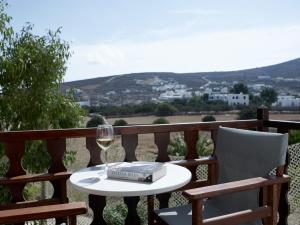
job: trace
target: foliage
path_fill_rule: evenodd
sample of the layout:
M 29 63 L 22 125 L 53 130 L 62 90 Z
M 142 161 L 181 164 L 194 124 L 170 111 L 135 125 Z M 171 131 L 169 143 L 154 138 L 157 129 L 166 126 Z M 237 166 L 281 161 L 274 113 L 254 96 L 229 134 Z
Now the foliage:
M 105 220 L 108 225 L 120 225 L 124 224 L 125 219 L 128 211 L 126 205 L 122 204 L 116 204 L 112 205 L 106 206 L 104 211 L 103 216 Z
M 123 119 L 118 119 L 120 120 L 116 120 L 113 125 L 114 126 L 124 126 L 128 125 L 127 121 Z
M 101 115 L 108 116 L 119 116 L 136 114 L 139 115 L 145 115 L 154 114 L 156 109 L 157 105 L 156 103 L 146 102 L 147 103 L 137 104 L 128 104 L 120 106 L 108 105 L 93 106 L 88 108 L 90 113 L 100 113 Z
M 9 189 L 7 186 L 0 185 L 0 202 L 1 204 L 8 203 L 10 202 L 11 196 Z
M 199 156 L 208 156 L 212 154 L 213 152 L 213 143 L 212 139 L 211 139 L 205 134 L 201 135 L 199 135 L 199 138 L 196 146 L 197 152 Z
M 168 152 L 170 155 L 177 156 L 185 156 L 187 152 L 187 147 L 183 137 L 181 134 L 179 134 L 171 140 L 169 145 L 168 148 Z
M 64 164 L 67 166 L 72 165 L 76 160 L 76 156 L 77 152 L 73 151 L 66 151 L 64 155 L 64 159 L 62 160 L 64 160 Z
M 12 34 L 13 36 L 13 30 L 11 26 L 10 25 L 11 17 L 5 13 L 5 8 L 7 5 L 6 1 L 0 0 L 0 48 L 1 50 L 5 48 L 9 43 L 9 39 L 10 41 Z M 1 58 L 4 54 L 4 53 L 0 51 L 0 56 Z
M 274 90 L 276 89 L 270 88 L 265 88 L 261 91 L 260 96 L 263 104 L 269 107 L 270 107 L 272 103 L 276 102 L 277 98 L 277 94 L 278 95 L 276 91 Z
M 203 102 L 208 102 L 209 96 L 209 94 L 208 93 L 204 93 L 202 100 L 203 98 Z
M 163 114 L 157 116 L 165 116 L 172 115 L 178 112 L 189 113 L 189 112 L 210 111 L 225 111 L 233 109 L 226 102 L 220 101 L 208 101 L 205 96 L 199 97 L 200 96 L 195 96 L 189 99 L 176 99 L 170 102 L 166 103 L 153 103 L 149 102 L 140 104 L 130 104 L 118 106 L 110 105 L 104 105 L 88 107 L 87 109 L 91 113 L 99 113 L 105 116 L 114 116 L 137 115 L 156 115 L 159 113 Z
M 128 210 L 125 204 L 118 202 L 110 205 L 107 205 L 104 210 L 103 217 L 107 224 L 110 225 L 123 225 L 125 221 L 126 217 L 128 213 Z M 137 208 L 138 215 L 139 215 L 141 220 L 141 224 L 144 225 L 148 224 L 147 217 L 147 210 L 146 205 L 143 201 L 143 204 L 139 204 Z
M 248 87 L 242 83 L 237 83 L 236 85 L 235 83 L 233 87 L 230 91 L 230 93 L 238 94 L 242 93 L 244 94 L 248 94 L 249 92 Z
M 249 97 L 250 105 L 252 105 L 254 107 L 258 107 L 262 105 L 262 101 L 260 97 L 261 96 L 255 96 L 252 94 L 250 94 Z
M 105 123 L 105 122 L 102 116 L 100 115 L 93 115 L 90 120 L 89 119 L 86 125 L 86 127 L 98 127 L 96 126 L 101 125 Z
M 23 165 L 24 169 L 25 169 L 32 173 L 39 173 L 46 172 L 46 170 L 50 165 L 51 160 L 49 155 L 46 149 L 46 143 L 43 141 L 28 141 L 26 144 L 24 157 L 23 158 Z
M 202 122 L 216 121 L 215 117 L 212 115 L 207 115 L 202 118 Z
M 253 119 L 257 118 L 257 114 L 256 116 L 257 111 L 256 108 L 249 106 L 247 107 L 242 108 L 238 114 L 238 119 L 240 120 Z
M 24 191 L 24 198 L 27 200 L 36 200 L 36 195 L 37 197 L 40 191 L 40 186 L 39 188 L 38 183 L 29 183 L 25 186 Z
M 300 141 L 300 131 L 298 130 L 290 130 L 289 137 L 289 145 L 296 144 L 294 143 L 299 143 Z
M 159 116 L 170 116 L 174 114 L 177 110 L 175 107 L 167 103 L 160 103 L 157 107 L 156 111 L 156 115 Z
M 168 147 L 168 152 L 170 155 L 177 156 L 185 156 L 187 153 L 187 148 L 184 138 L 181 134 L 180 134 L 171 140 L 171 141 Z M 208 156 L 212 154 L 213 150 L 213 142 L 206 134 L 200 135 L 199 133 L 199 138 L 196 145 L 196 149 L 199 156 Z
M 2 1 L 0 1 L 0 88 L 0 130 L 4 131 L 13 130 L 27 130 L 57 128 L 68 128 L 80 126 L 83 119 L 84 112 L 71 96 L 63 96 L 60 89 L 66 69 L 66 63 L 70 56 L 69 49 L 69 44 L 60 38 L 60 29 L 54 32 L 49 30 L 45 35 L 41 36 L 33 34 L 33 26 L 30 24 L 26 24 L 19 33 L 14 33 L 10 25 L 11 18 L 4 11 L 6 4 Z M 50 159 L 45 150 L 45 144 L 42 141 L 26 143 L 26 152 L 23 159 L 23 166 L 31 172 L 41 172 L 45 170 Z M 65 159 L 68 160 L 74 156 L 74 153 L 68 152 Z M 0 157 L 3 157 L 3 151 L 0 151 Z M 33 161 L 30 157 L 36 158 Z
M 169 124 L 169 121 L 165 118 L 161 117 L 156 119 L 153 121 L 153 124 Z

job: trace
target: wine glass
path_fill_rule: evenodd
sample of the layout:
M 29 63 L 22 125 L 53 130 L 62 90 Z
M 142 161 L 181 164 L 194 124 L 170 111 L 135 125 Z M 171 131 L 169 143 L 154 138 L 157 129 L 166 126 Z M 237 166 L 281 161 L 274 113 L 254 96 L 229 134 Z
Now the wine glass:
M 108 167 L 107 155 L 107 151 L 110 147 L 112 144 L 114 140 L 114 133 L 113 126 L 108 124 L 103 124 L 105 125 L 98 125 L 96 132 L 96 142 L 100 148 L 104 151 L 105 167 L 105 171 L 107 171 Z

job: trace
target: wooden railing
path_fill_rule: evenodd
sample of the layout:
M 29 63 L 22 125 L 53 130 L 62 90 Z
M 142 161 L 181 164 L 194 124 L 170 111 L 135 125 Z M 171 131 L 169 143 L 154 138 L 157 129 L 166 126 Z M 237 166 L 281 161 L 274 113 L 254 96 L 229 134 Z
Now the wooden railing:
M 257 111 L 257 119 L 251 120 L 230 121 L 218 122 L 208 122 L 173 124 L 159 125 L 140 125 L 120 127 L 115 127 L 115 134 L 121 135 L 122 145 L 125 151 L 125 156 L 124 161 L 136 161 L 136 150 L 140 134 L 153 134 L 155 143 L 158 150 L 156 161 L 162 162 L 171 161 L 166 148 L 170 142 L 170 133 L 175 132 L 183 132 L 188 151 L 185 160 L 176 163 L 187 167 L 192 172 L 192 180 L 189 187 L 195 187 L 203 181 L 197 181 L 196 170 L 198 165 L 203 164 L 208 164 L 208 179 L 204 182 L 208 185 L 215 182 L 212 171 L 216 169 L 211 160 L 205 159 L 199 159 L 196 149 L 196 145 L 199 131 L 206 131 L 211 133 L 211 138 L 215 143 L 218 126 L 222 126 L 246 129 L 265 131 L 270 127 L 277 128 L 277 132 L 284 133 L 292 129 L 300 130 L 300 122 L 275 121 L 269 120 L 268 110 L 262 108 Z M 5 132 L 0 133 L 0 142 L 4 143 L 5 149 L 5 153 L 9 160 L 10 165 L 5 178 L 11 178 L 16 179 L 19 177 L 27 176 L 27 182 L 37 181 L 43 180 L 42 175 L 27 175 L 21 164 L 25 149 L 25 141 L 32 140 L 43 140 L 47 142 L 47 150 L 51 157 L 51 165 L 48 172 L 63 173 L 67 171 L 63 163 L 63 156 L 66 151 L 66 139 L 71 138 L 86 138 L 86 147 L 90 155 L 90 160 L 87 166 L 93 166 L 102 163 L 100 157 L 100 149 L 97 145 L 95 139 L 95 128 L 87 128 L 83 129 L 45 130 Z M 94 214 L 92 225 L 101 224 L 106 224 L 102 216 L 103 210 L 106 205 L 106 198 L 101 196 L 89 195 L 89 206 L 93 210 Z M 54 194 L 51 199 L 47 199 L 47 205 L 57 201 L 68 202 L 66 185 L 63 181 L 59 183 L 50 179 L 54 189 Z M 283 225 L 287 225 L 287 217 L 289 213 L 288 200 L 287 202 L 288 185 L 282 188 L 279 211 L 280 219 L 278 224 Z M 16 202 L 25 201 L 22 194 L 25 184 L 15 184 L 12 182 L 8 186 L 12 195 L 12 201 Z M 124 201 L 131 215 L 135 215 L 135 221 L 139 221 L 136 209 L 140 197 L 127 197 Z M 170 194 L 166 193 L 158 196 L 160 207 L 167 207 Z M 126 217 L 126 224 L 132 224 L 132 218 Z

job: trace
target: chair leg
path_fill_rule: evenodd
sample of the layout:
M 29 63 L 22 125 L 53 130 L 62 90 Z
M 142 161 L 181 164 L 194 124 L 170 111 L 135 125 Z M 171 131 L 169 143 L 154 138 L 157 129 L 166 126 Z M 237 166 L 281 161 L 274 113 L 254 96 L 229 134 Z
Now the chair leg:
M 77 223 L 76 219 L 76 215 L 74 216 L 70 216 L 69 219 L 69 225 L 76 225 Z
M 192 203 L 192 225 L 202 225 L 203 223 L 203 217 L 202 213 L 203 207 L 203 200 L 201 199 L 196 199 L 198 200 L 193 200 Z
M 266 220 L 264 221 L 266 224 L 267 225 L 275 225 L 277 224 L 277 220 L 278 204 L 279 199 L 278 198 L 278 185 L 274 184 L 276 185 L 269 186 L 268 189 L 268 198 L 267 202 L 268 206 L 270 206 L 272 211 L 270 217 L 266 218 Z

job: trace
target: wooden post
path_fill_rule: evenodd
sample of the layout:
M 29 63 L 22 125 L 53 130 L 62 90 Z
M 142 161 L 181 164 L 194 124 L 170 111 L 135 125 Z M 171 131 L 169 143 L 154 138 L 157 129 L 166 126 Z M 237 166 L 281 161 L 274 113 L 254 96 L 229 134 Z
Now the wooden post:
M 257 127 L 257 128 L 259 131 L 263 131 L 267 132 L 269 128 L 264 126 L 264 121 L 270 120 L 269 119 L 269 109 L 267 107 L 263 106 L 262 106 L 257 109 L 257 120 L 261 120 L 262 121 L 262 125 Z

